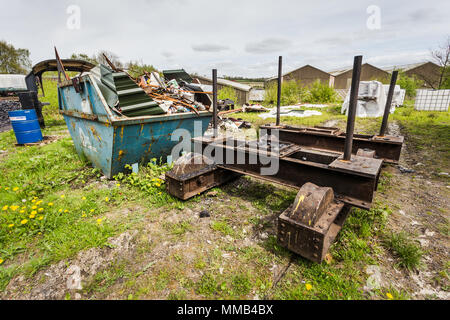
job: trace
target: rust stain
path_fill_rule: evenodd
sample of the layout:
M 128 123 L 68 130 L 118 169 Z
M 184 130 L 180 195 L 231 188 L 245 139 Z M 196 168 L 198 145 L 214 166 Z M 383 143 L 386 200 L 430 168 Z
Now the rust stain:
M 144 125 L 142 123 L 141 126 L 140 134 L 141 136 L 144 129 Z
M 121 136 L 121 142 L 123 142 L 124 127 L 123 125 L 121 128 L 120 138 Z
M 119 153 L 118 161 L 121 162 L 122 159 L 124 154 L 126 153 L 122 150 L 120 150 Z
M 95 138 L 100 142 L 102 141 L 102 138 L 101 137 L 96 130 L 95 127 L 91 126 L 90 129 Z

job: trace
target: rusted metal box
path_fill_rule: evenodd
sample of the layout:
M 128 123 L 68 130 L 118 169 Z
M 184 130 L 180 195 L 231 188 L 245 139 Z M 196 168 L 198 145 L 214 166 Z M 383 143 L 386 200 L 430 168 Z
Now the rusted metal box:
M 279 218 L 278 225 L 278 241 L 281 246 L 293 252 L 298 254 L 307 259 L 317 263 L 322 263 L 331 245 L 334 241 L 342 227 L 349 213 L 349 207 L 340 202 L 334 201 L 327 209 L 325 213 L 320 218 L 318 222 L 313 226 L 306 225 L 289 218 L 290 213 L 293 209 L 293 206 L 289 207 Z
M 228 182 L 241 176 L 242 175 L 219 168 L 215 165 L 210 165 L 198 171 L 178 176 L 171 172 L 166 172 L 166 185 L 170 194 L 182 200 L 187 200 L 200 194 L 210 189 Z

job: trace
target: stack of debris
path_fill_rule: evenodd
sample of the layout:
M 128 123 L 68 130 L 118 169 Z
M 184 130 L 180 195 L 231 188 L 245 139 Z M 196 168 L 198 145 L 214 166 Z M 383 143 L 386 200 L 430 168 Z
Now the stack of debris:
M 11 129 L 11 128 L 8 111 L 14 111 L 19 110 L 21 109 L 21 105 L 19 101 L 10 100 L 9 98 L 0 98 L 0 132 L 3 132 Z
M 194 112 L 209 110 L 211 105 L 210 93 L 204 92 L 201 88 L 196 85 L 189 83 L 190 78 L 184 70 L 182 70 L 182 76 L 171 71 L 164 72 L 164 79 L 157 72 L 147 73 L 135 79 L 126 72 L 115 68 L 111 63 L 110 68 L 104 65 L 100 65 L 92 69 L 91 73 L 97 81 L 99 87 L 108 104 L 115 113 L 120 116 L 132 117 Z M 189 78 L 185 77 L 186 74 Z

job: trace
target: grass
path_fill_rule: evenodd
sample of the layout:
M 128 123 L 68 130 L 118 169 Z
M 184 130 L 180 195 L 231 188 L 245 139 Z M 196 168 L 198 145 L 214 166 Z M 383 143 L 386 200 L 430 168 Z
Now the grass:
M 0 295 L 14 276 L 22 275 L 31 279 L 48 266 L 62 260 L 69 260 L 84 250 L 91 248 L 108 248 L 110 238 L 128 230 L 139 230 L 140 242 L 131 260 L 121 261 L 98 272 L 82 291 L 88 297 L 106 297 L 114 290 L 115 295 L 127 299 L 153 298 L 186 299 L 251 299 L 257 294 L 259 298 L 274 299 L 387 299 L 387 292 L 395 299 L 408 299 L 408 293 L 390 286 L 369 295 L 362 290 L 367 280 L 366 266 L 380 263 L 386 248 L 393 253 L 399 265 L 412 270 L 420 266 L 422 253 L 416 243 L 403 234 L 391 234 L 387 226 L 391 210 L 385 203 L 377 201 L 371 211 L 353 210 L 337 240 L 331 248 L 329 263 L 313 264 L 279 246 L 276 237 L 276 216 L 292 204 L 297 193 L 293 190 L 260 182 L 250 178 L 241 178 L 238 183 L 216 188 L 217 196 L 211 200 L 206 194 L 184 203 L 169 195 L 160 176 L 171 168 L 155 160 L 142 168 L 138 174 L 124 173 L 115 177 L 115 181 L 104 181 L 100 172 L 78 157 L 62 118 L 57 112 L 56 91 L 52 82 L 44 81 L 47 97 L 41 100 L 52 103 L 44 112 L 48 127 L 43 134 L 62 136 L 59 140 L 47 146 L 18 148 L 13 145 L 14 135 L 10 132 L 0 133 L 0 149 L 6 151 L 0 158 L 0 257 Z M 422 155 L 430 151 L 430 159 L 421 160 L 440 170 L 448 170 L 448 113 L 417 112 L 408 107 L 399 109 L 392 117 L 407 133 L 408 143 Z M 322 110 L 323 115 L 307 118 L 282 118 L 282 123 L 295 126 L 313 126 L 335 119 L 337 128 L 345 129 L 345 116 L 340 114 L 340 106 L 334 105 Z M 376 134 L 382 119 L 357 119 L 357 132 Z M 388 194 L 393 178 L 392 173 L 383 171 L 378 192 Z M 208 209 L 212 218 L 199 220 L 183 217 L 185 208 L 197 212 Z M 260 120 L 258 114 L 242 113 L 232 116 L 253 122 L 272 123 L 275 119 Z M 448 264 L 439 273 L 438 281 L 446 285 L 448 278 Z M 154 258 L 155 250 L 162 246 L 162 252 L 169 251 L 166 258 Z M 135 206 L 141 209 L 126 216 L 120 214 L 121 210 Z M 281 270 L 287 270 L 275 286 L 274 280 Z M 268 238 L 260 241 L 255 234 L 268 233 Z M 154 225 L 154 231 L 147 231 L 148 225 Z M 210 241 L 195 242 L 196 237 Z M 178 219 L 166 221 L 175 214 Z M 253 240 L 244 245 L 245 238 Z
M 385 247 L 391 251 L 394 254 L 398 261 L 398 265 L 407 269 L 411 271 L 419 268 L 421 264 L 421 261 L 423 253 L 419 246 L 415 242 L 411 240 L 405 232 L 395 233 L 391 233 L 386 235 L 384 242 Z

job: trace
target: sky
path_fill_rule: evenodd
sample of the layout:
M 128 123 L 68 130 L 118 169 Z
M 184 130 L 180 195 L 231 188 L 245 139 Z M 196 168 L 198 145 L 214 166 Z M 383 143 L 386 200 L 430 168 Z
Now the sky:
M 113 52 L 124 62 L 132 60 L 154 65 L 158 70 L 185 68 L 187 72 L 210 76 L 212 68 L 218 69 L 219 76 L 270 77 L 277 75 L 278 56 L 283 56 L 285 73 L 308 63 L 326 72 L 351 66 L 355 55 L 364 55 L 363 63 L 370 63 L 379 67 L 399 65 L 431 60 L 430 51 L 442 44 L 450 34 L 450 0 L 418 1 L 374 1 L 354 0 L 344 1 L 230 0 L 122 0 L 96 1 L 90 0 L 50 1 L 0 0 L 0 38 L 17 47 L 30 49 L 33 64 L 43 60 L 54 58 L 54 45 L 62 58 L 68 58 L 74 53 L 94 54 L 102 50 Z

